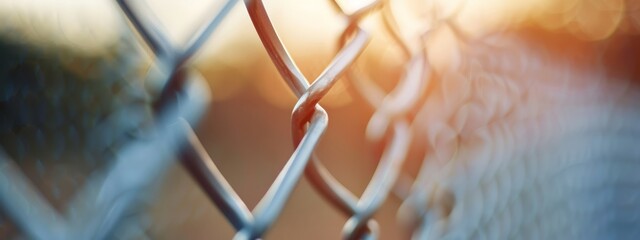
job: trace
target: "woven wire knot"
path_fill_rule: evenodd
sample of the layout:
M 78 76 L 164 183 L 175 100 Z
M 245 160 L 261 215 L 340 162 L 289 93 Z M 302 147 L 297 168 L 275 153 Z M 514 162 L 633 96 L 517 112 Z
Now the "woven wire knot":
M 298 98 L 291 115 L 292 140 L 295 150 L 264 196 L 253 210 L 249 210 L 218 169 L 192 129 L 191 124 L 198 121 L 206 106 L 209 93 L 195 70 L 187 68 L 189 62 L 236 4 L 236 0 L 229 0 L 204 24 L 194 31 L 185 46 L 176 46 L 171 42 L 162 26 L 150 16 L 151 12 L 138 1 L 134 7 L 129 0 L 116 0 L 123 13 L 155 56 L 155 64 L 163 71 L 166 84 L 154 105 L 157 133 L 151 140 L 133 143 L 122 151 L 112 165 L 92 178 L 68 209 L 83 208 L 82 215 L 74 214 L 69 219 L 56 213 L 5 155 L 0 155 L 0 176 L 5 178 L 0 183 L 11 183 L 16 185 L 0 184 L 0 205 L 25 233 L 35 239 L 106 239 L 122 219 L 127 209 L 134 207 L 141 191 L 166 170 L 176 152 L 184 166 L 211 200 L 222 212 L 237 232 L 235 239 L 260 239 L 277 219 L 296 185 L 305 173 L 315 188 L 331 203 L 349 217 L 343 229 L 345 239 L 377 239 L 379 227 L 373 216 L 391 194 L 412 141 L 410 112 L 428 85 L 429 70 L 424 45 L 414 52 L 402 37 L 390 11 L 389 1 L 379 0 L 371 2 L 351 12 L 346 12 L 337 1 L 330 1 L 349 23 L 338 40 L 338 49 L 334 58 L 321 74 L 310 84 L 300 71 L 278 36 L 261 0 L 244 0 L 245 4 L 254 27 L 272 61 L 291 90 Z M 333 176 L 313 153 L 328 124 L 328 114 L 318 103 L 344 74 L 375 111 L 366 130 L 369 140 L 378 140 L 391 131 L 391 141 L 386 145 L 378 167 L 361 197 L 356 197 Z M 408 59 L 406 71 L 398 85 L 388 94 L 367 80 L 365 76 L 353 66 L 370 41 L 370 35 L 359 23 L 371 13 L 380 10 L 385 12 L 384 20 L 387 31 L 392 35 Z M 146 169 L 135 173 L 131 169 Z

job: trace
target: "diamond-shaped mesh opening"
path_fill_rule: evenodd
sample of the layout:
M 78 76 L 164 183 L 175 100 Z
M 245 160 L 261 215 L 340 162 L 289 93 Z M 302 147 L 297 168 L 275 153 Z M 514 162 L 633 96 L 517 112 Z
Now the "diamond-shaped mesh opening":
M 179 44 L 154 13 L 144 2 L 117 0 L 111 5 L 123 31 L 104 49 L 87 48 L 72 35 L 88 23 L 62 27 L 68 16 L 58 15 L 58 27 L 37 27 L 51 16 L 40 7 L 0 2 L 0 210 L 0 239 L 166 239 L 187 238 L 362 239 L 519 238 L 637 238 L 640 212 L 634 204 L 638 200 L 637 153 L 639 84 L 637 49 L 637 1 L 573 1 L 567 4 L 541 1 L 534 6 L 512 4 L 369 1 L 354 4 L 331 1 L 267 3 L 260 1 L 222 1 L 203 15 L 201 24 L 194 20 L 193 32 Z M 196 15 L 176 8 L 171 10 L 181 16 Z M 50 43 L 41 37 L 51 33 Z

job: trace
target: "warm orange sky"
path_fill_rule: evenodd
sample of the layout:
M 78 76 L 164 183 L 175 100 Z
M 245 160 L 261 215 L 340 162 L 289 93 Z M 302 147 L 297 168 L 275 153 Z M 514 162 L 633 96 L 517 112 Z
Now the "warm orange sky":
M 408 39 L 416 39 L 417 32 L 429 24 L 430 9 L 437 8 L 445 16 L 453 13 L 456 9 L 460 10 L 457 20 L 461 28 L 473 36 L 477 36 L 516 26 L 525 21 L 554 30 L 568 31 L 586 39 L 600 39 L 610 35 L 616 28 L 640 25 L 640 17 L 631 24 L 622 20 L 622 10 L 631 11 L 637 8 L 622 0 L 485 0 L 481 1 L 461 0 L 409 0 L 405 1 L 391 1 L 402 29 Z M 7 30 L 11 26 L 25 26 L 19 28 L 23 36 L 37 42 L 55 41 L 61 44 L 88 50 L 101 50 L 100 46 L 116 41 L 115 34 L 123 18 L 114 0 L 77 1 L 73 0 L 0 0 L 0 30 Z M 270 80 L 279 77 L 272 67 L 267 64 L 257 69 L 250 65 L 254 62 L 270 62 L 257 36 L 241 0 L 234 8 L 220 28 L 207 43 L 199 57 L 198 65 L 212 75 L 225 77 L 208 78 L 216 90 L 214 100 L 229 97 L 249 81 L 236 76 L 243 73 L 245 78 L 270 78 L 252 81 L 262 95 L 277 105 L 290 105 L 294 100 L 281 83 Z M 327 0 L 276 0 L 264 2 L 275 25 L 285 44 L 307 77 L 312 79 L 321 72 L 334 54 L 337 39 L 345 24 L 340 15 L 333 10 Z M 193 28 L 218 9 L 223 0 L 186 0 L 182 1 L 148 0 L 148 4 L 162 22 L 175 42 L 184 42 Z M 380 27 L 379 16 L 375 14 L 367 18 L 366 27 L 374 36 L 364 56 L 381 59 L 386 67 L 398 69 L 403 61 L 399 51 Z M 456 63 L 456 40 L 449 30 L 443 29 L 434 34 L 429 46 L 430 62 L 437 70 Z M 348 102 L 348 97 L 337 98 L 329 96 L 338 105 Z M 356 8 L 362 1 L 343 1 L 350 3 L 347 7 Z M 335 89 L 345 89 L 339 84 Z M 230 69 L 236 69 L 234 73 L 229 73 Z
M 428 14 L 428 9 L 437 5 L 446 16 L 463 4 L 462 11 L 458 19 L 462 27 L 470 32 L 479 33 L 490 31 L 527 19 L 531 19 L 540 24 L 551 27 L 558 25 L 567 25 L 571 21 L 575 22 L 573 31 L 588 38 L 603 38 L 619 25 L 622 10 L 633 11 L 638 8 L 622 0 L 566 0 L 562 1 L 550 0 L 486 0 L 482 1 L 456 0 L 429 1 L 423 0 L 408 0 L 406 1 L 393 1 L 395 9 L 400 12 L 409 9 L 417 14 Z M 116 1 L 106 0 L 80 1 L 69 0 L 0 0 L 0 15 L 11 20 L 2 22 L 8 24 L 19 22 L 16 17 L 36 14 L 41 21 L 29 21 L 31 25 L 38 24 L 51 25 L 52 22 L 59 26 L 41 26 L 40 29 L 64 29 L 66 35 L 82 35 L 83 27 L 90 26 L 100 30 L 100 34 L 108 34 L 118 16 L 114 16 Z M 330 18 L 336 15 L 329 6 L 328 1 L 318 0 L 306 1 L 286 0 L 264 1 L 279 28 L 283 29 L 283 34 L 294 33 L 297 38 L 317 32 L 329 32 L 341 27 L 339 18 Z M 188 0 L 180 1 L 158 0 L 147 0 L 149 4 L 174 38 L 179 41 L 184 39 L 194 25 L 202 19 L 201 15 L 211 13 L 223 0 Z M 230 22 L 234 22 L 234 27 L 223 27 L 221 34 L 233 37 L 241 36 L 249 23 L 243 6 L 240 2 L 230 15 Z M 343 1 L 351 4 L 347 6 L 357 6 L 358 2 L 367 2 L 366 1 Z M 323 38 L 309 38 L 310 41 L 324 42 Z M 412 21 L 404 21 L 404 25 L 409 25 Z M 311 23 L 315 28 L 308 28 Z M 319 17 L 323 21 L 315 21 Z M 405 26 L 410 30 L 412 26 Z M 400 14 L 406 16 L 412 14 Z

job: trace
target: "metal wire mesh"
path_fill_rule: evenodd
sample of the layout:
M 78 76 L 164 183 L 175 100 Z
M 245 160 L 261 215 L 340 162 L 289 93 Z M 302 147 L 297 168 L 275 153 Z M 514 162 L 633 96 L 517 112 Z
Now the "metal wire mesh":
M 373 1 L 352 11 L 346 11 L 339 2 L 332 0 L 330 5 L 348 22 L 336 42 L 337 48 L 334 58 L 313 81 L 309 81 L 300 70 L 279 36 L 261 0 L 248 0 L 244 2 L 254 28 L 281 78 L 298 99 L 291 113 L 291 140 L 295 149 L 278 175 L 254 209 L 250 209 L 234 190 L 207 152 L 192 128 L 201 119 L 210 97 L 206 84 L 190 66 L 190 61 L 238 2 L 234 0 L 227 0 L 212 18 L 193 33 L 186 46 L 173 46 L 165 30 L 151 16 L 150 10 L 126 0 L 116 0 L 118 5 L 135 30 L 154 55 L 154 62 L 162 71 L 166 84 L 153 106 L 154 130 L 149 138 L 131 143 L 120 151 L 108 165 L 93 175 L 60 213 L 44 198 L 7 154 L 0 153 L 0 210 L 31 239 L 106 239 L 138 204 L 148 189 L 167 169 L 177 155 L 181 163 L 214 205 L 219 209 L 236 231 L 235 239 L 260 239 L 276 223 L 294 189 L 304 175 L 323 198 L 348 218 L 342 230 L 344 239 L 378 239 L 380 228 L 373 216 L 391 195 L 398 194 L 403 201 L 399 214 L 409 220 L 413 238 L 422 239 L 441 234 L 428 211 L 434 210 L 434 194 L 444 199 L 435 199 L 438 203 L 452 203 L 454 194 L 443 190 L 427 188 L 434 179 L 432 169 L 424 163 L 414 180 L 403 174 L 402 167 L 417 133 L 424 130 L 420 125 L 430 109 L 420 102 L 431 83 L 432 71 L 425 43 L 434 29 L 449 28 L 462 42 L 471 41 L 450 19 L 457 14 L 455 10 L 447 15 L 433 14 L 432 24 L 410 41 L 402 34 L 388 0 Z M 366 127 L 366 138 L 372 141 L 380 141 L 387 137 L 376 169 L 361 196 L 356 196 L 336 178 L 315 153 L 328 124 L 329 114 L 318 104 L 340 79 L 346 80 L 374 111 Z M 366 70 L 358 69 L 358 58 L 371 41 L 371 34 L 361 25 L 364 18 L 378 11 L 385 29 L 402 52 L 406 60 L 402 77 L 390 92 L 386 92 L 370 80 Z M 403 193 L 393 192 L 400 178 L 414 184 Z M 451 217 L 453 222 L 461 223 L 453 227 L 464 228 L 467 220 L 459 215 Z M 451 214 L 451 206 L 435 206 L 440 210 Z M 445 174 L 456 170 L 439 168 Z M 472 205 L 469 196 L 463 204 Z M 420 44 L 409 44 L 414 40 Z
M 346 239 L 376 239 L 378 228 L 372 216 L 390 194 L 405 158 L 411 136 L 406 115 L 416 102 L 426 85 L 427 68 L 424 48 L 413 52 L 399 37 L 390 11 L 385 18 L 388 28 L 410 59 L 404 79 L 391 94 L 385 93 L 349 69 L 367 45 L 370 35 L 357 24 L 370 12 L 380 10 L 386 1 L 374 1 L 350 13 L 345 12 L 337 2 L 331 1 L 336 10 L 342 13 L 349 23 L 339 41 L 340 46 L 334 59 L 318 77 L 310 84 L 300 71 L 279 38 L 261 1 L 244 1 L 254 26 L 274 64 L 291 90 L 299 98 L 291 117 L 292 141 L 296 149 L 256 208 L 250 211 L 215 165 L 190 127 L 190 123 L 197 122 L 206 104 L 208 94 L 202 86 L 203 82 L 187 66 L 189 61 L 238 1 L 228 0 L 213 18 L 196 32 L 185 47 L 173 46 L 162 28 L 149 15 L 148 9 L 133 7 L 129 0 L 117 0 L 118 5 L 154 54 L 156 63 L 166 74 L 167 83 L 155 104 L 155 134 L 152 139 L 129 144 L 112 163 L 101 172 L 93 175 L 62 214 L 57 213 L 28 181 L 6 154 L 1 156 L 0 204 L 12 221 L 32 239 L 105 239 L 144 193 L 143 189 L 155 180 L 167 167 L 177 152 L 183 164 L 195 178 L 200 186 L 238 232 L 235 239 L 258 239 L 274 224 L 297 183 L 305 172 L 318 191 L 350 218 L 343 230 Z M 372 139 L 380 139 L 389 127 L 393 133 L 392 140 L 386 147 L 378 168 L 362 196 L 356 197 L 337 181 L 313 153 L 328 124 L 328 114 L 318 103 L 345 72 L 349 72 L 349 77 L 376 111 L 371 120 L 368 132 Z

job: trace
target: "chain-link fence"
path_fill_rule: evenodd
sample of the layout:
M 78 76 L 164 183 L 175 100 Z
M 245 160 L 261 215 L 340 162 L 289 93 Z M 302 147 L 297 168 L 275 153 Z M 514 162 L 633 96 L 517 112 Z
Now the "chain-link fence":
M 176 156 L 201 189 L 237 232 L 234 239 L 261 239 L 277 221 L 298 183 L 304 176 L 324 199 L 348 218 L 342 230 L 344 239 L 379 239 L 380 226 L 373 217 L 389 198 L 398 197 L 404 201 L 399 211 L 408 228 L 409 235 L 420 240 L 445 236 L 463 239 L 485 236 L 490 239 L 518 237 L 518 227 L 504 227 L 516 208 L 518 198 L 527 199 L 523 177 L 515 176 L 530 169 L 545 173 L 544 166 L 560 166 L 576 164 L 568 160 L 558 165 L 551 163 L 540 167 L 514 164 L 503 163 L 520 147 L 508 142 L 493 145 L 500 154 L 472 157 L 480 159 L 473 162 L 463 162 L 464 156 L 471 154 L 459 151 L 463 130 L 469 127 L 468 117 L 476 113 L 471 105 L 465 105 L 466 115 L 454 117 L 452 126 L 439 125 L 429 116 L 432 111 L 445 111 L 432 104 L 452 105 L 455 97 L 445 96 L 445 101 L 424 103 L 435 74 L 429 61 L 426 43 L 434 29 L 446 28 L 462 43 L 477 46 L 450 20 L 458 12 L 452 9 L 446 14 L 434 11 L 429 20 L 430 24 L 411 40 L 401 32 L 388 0 L 372 1 L 354 10 L 345 10 L 337 0 L 329 3 L 348 23 L 336 42 L 337 50 L 333 59 L 312 82 L 301 72 L 279 36 L 261 0 L 246 0 L 244 4 L 257 33 L 280 77 L 271 81 L 284 81 L 298 99 L 291 113 L 291 141 L 295 149 L 265 194 L 254 208 L 250 209 L 219 170 L 192 128 L 201 120 L 210 98 L 207 84 L 190 65 L 192 58 L 238 3 L 234 0 L 226 1 L 212 18 L 195 31 L 185 46 L 176 46 L 170 41 L 167 33 L 144 6 L 125 0 L 116 0 L 118 6 L 153 55 L 154 62 L 166 82 L 152 106 L 153 121 L 151 133 L 143 139 L 128 143 L 103 167 L 91 175 L 60 212 L 32 185 L 8 154 L 0 156 L 0 207 L 9 220 L 20 229 L 26 238 L 41 239 L 108 239 L 148 194 L 149 189 L 169 168 Z M 382 144 L 378 165 L 363 193 L 358 197 L 341 183 L 324 164 L 315 152 L 331 116 L 318 104 L 337 81 L 348 81 L 349 85 L 374 110 L 366 126 L 366 139 Z M 358 67 L 359 56 L 368 46 L 372 34 L 361 24 L 371 13 L 377 13 L 385 31 L 402 51 L 404 70 L 392 91 L 387 92 L 370 80 L 365 69 Z M 545 60 L 512 57 L 524 53 L 500 52 L 498 47 L 523 43 L 497 40 L 481 44 L 479 59 L 490 49 L 497 55 L 483 62 L 465 62 L 458 75 L 446 75 L 448 79 L 459 77 L 479 82 L 490 82 L 500 77 L 483 75 L 485 68 L 497 68 L 508 74 L 523 74 L 544 70 Z M 418 133 L 438 147 L 442 138 L 446 138 L 445 156 L 427 156 L 413 181 L 402 169 Z M 497 127 L 486 130 L 484 138 L 501 139 L 492 135 L 503 135 L 520 140 L 533 136 L 541 142 L 548 136 L 524 126 L 518 134 Z M 475 96 L 492 108 L 478 110 L 491 116 L 512 117 L 515 106 L 498 101 L 486 103 L 491 96 Z M 492 94 L 513 99 L 524 98 L 520 85 L 497 80 L 501 92 Z M 638 179 L 634 173 L 603 174 L 601 183 L 605 185 L 614 175 L 634 185 Z M 437 88 L 465 88 L 465 84 L 451 80 L 437 82 Z M 562 131 L 580 131 L 580 127 L 550 117 L 555 126 L 565 126 Z M 595 121 L 606 130 L 610 130 L 611 120 Z M 598 145 L 607 154 L 609 144 L 604 137 Z M 595 118 L 594 112 L 584 110 L 574 114 Z M 451 163 L 437 166 L 429 159 L 439 159 Z M 626 148 L 619 152 L 626 152 L 635 160 L 638 154 Z M 454 136 L 445 136 L 448 128 L 456 128 Z M 515 61 L 523 61 L 509 66 L 498 61 Z M 542 196 L 564 195 L 550 188 L 554 193 Z M 534 90 L 537 83 L 532 83 L 526 87 Z M 620 125 L 629 126 L 634 125 L 624 120 Z M 633 191 L 623 196 L 632 199 Z M 551 151 L 552 158 L 562 154 Z M 539 126 L 533 120 L 528 126 Z M 621 165 L 611 164 L 609 168 L 617 168 Z M 467 209 L 454 208 L 454 203 Z M 572 155 L 566 159 L 581 159 Z M 494 230 L 492 225 L 505 228 Z M 507 196 L 502 202 L 499 194 Z M 485 213 L 482 209 L 495 209 Z M 519 75 L 513 78 L 527 78 Z
M 126 147 L 110 165 L 93 175 L 61 214 L 51 207 L 5 154 L 2 159 L 2 206 L 8 216 L 29 238 L 44 239 L 107 239 L 130 209 L 136 207 L 136 201 L 145 193 L 144 188 L 157 180 L 159 173 L 164 172 L 176 153 L 182 162 L 214 204 L 218 207 L 237 231 L 236 239 L 258 239 L 273 225 L 294 188 L 305 172 L 319 192 L 350 218 L 344 229 L 345 237 L 351 239 L 376 238 L 378 229 L 372 216 L 391 193 L 406 155 L 411 135 L 406 114 L 414 105 L 427 84 L 427 66 L 424 48 L 413 52 L 400 38 L 390 11 L 384 16 L 386 25 L 410 59 L 404 78 L 396 89 L 389 96 L 350 70 L 349 77 L 376 111 L 367 130 L 372 139 L 380 139 L 390 127 L 393 136 L 384 151 L 377 170 L 362 196 L 356 197 L 337 181 L 313 152 L 327 126 L 329 116 L 318 103 L 365 49 L 371 36 L 357 24 L 368 13 L 381 9 L 385 2 L 375 1 L 352 12 L 345 12 L 337 2 L 332 2 L 337 10 L 350 22 L 339 40 L 340 47 L 333 61 L 311 84 L 301 73 L 279 38 L 261 1 L 246 1 L 246 6 L 253 23 L 274 64 L 291 90 L 299 99 L 292 113 L 291 129 L 295 150 L 274 182 L 255 209 L 250 210 L 227 182 L 196 137 L 188 122 L 196 122 L 206 105 L 207 93 L 201 79 L 195 78 L 187 66 L 190 60 L 238 1 L 231 0 L 226 2 L 215 16 L 198 31 L 185 47 L 172 45 L 158 23 L 148 16 L 149 9 L 134 8 L 129 1 L 117 1 L 122 10 L 155 56 L 155 63 L 163 70 L 168 80 L 161 94 L 154 104 L 155 133 L 152 139 L 133 143 Z

